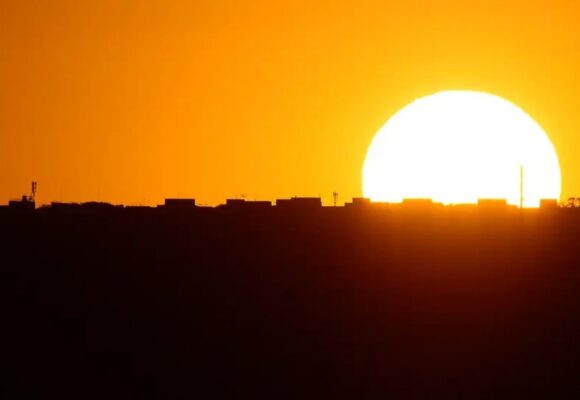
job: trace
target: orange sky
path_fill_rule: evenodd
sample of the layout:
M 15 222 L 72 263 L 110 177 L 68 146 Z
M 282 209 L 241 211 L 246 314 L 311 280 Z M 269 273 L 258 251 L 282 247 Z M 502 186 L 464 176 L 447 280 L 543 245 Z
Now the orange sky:
M 480 1 L 294 0 L 290 1 L 188 0 L 98 0 L 0 0 L 0 204 L 27 191 L 31 180 L 39 181 L 39 202 L 95 200 L 129 204 L 158 204 L 167 196 L 195 197 L 199 203 L 214 204 L 245 194 L 247 198 L 272 199 L 294 195 L 319 196 L 329 204 L 335 189 L 343 200 L 361 195 L 361 171 L 367 147 L 375 133 L 392 114 L 417 97 L 448 89 L 470 89 L 491 92 L 518 104 L 538 121 L 548 133 L 559 155 L 563 179 L 562 199 L 580 194 L 580 97 L 580 5 L 575 1 Z

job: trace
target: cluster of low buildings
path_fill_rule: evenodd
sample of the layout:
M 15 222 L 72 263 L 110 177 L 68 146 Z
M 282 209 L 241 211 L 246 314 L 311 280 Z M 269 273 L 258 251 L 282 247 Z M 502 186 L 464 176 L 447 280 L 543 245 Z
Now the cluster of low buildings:
M 444 207 L 449 208 L 460 208 L 504 209 L 518 208 L 514 205 L 509 205 L 505 199 L 481 199 L 475 204 L 462 204 L 445 206 L 430 199 L 405 199 L 400 203 L 390 203 L 372 202 L 367 198 L 354 197 L 351 201 L 344 204 L 345 209 L 381 208 L 394 209 L 432 209 Z M 260 201 L 241 199 L 227 199 L 225 203 L 212 208 L 234 210 L 262 210 L 275 208 L 281 210 L 313 210 L 324 207 L 320 197 L 293 197 L 286 199 L 277 199 L 274 203 L 270 201 Z M 164 204 L 154 207 L 120 206 L 102 202 L 68 203 L 53 202 L 49 205 L 40 208 L 65 209 L 76 209 L 80 208 L 87 209 L 130 208 L 155 208 L 176 211 L 184 211 L 199 208 L 211 208 L 206 206 L 199 206 L 194 198 L 166 198 Z M 25 211 L 36 210 L 36 205 L 34 200 L 27 196 L 23 196 L 20 200 L 12 200 L 6 205 L 0 207 L 5 209 Z M 562 207 L 556 199 L 542 199 L 540 203 L 540 209 L 554 209 Z M 333 206 L 326 206 L 323 208 L 344 208 Z

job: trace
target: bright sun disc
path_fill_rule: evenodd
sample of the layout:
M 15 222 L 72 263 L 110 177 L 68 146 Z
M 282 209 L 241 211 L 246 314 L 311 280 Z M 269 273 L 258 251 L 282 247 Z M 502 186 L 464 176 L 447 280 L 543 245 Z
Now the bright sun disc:
M 378 131 L 369 147 L 363 169 L 363 195 L 374 201 L 399 202 L 407 198 L 429 198 L 445 204 L 476 203 L 478 199 L 506 199 L 509 204 L 519 205 L 520 200 L 520 172 L 523 165 L 523 206 L 528 207 L 538 207 L 541 199 L 559 199 L 561 187 L 560 169 L 555 149 L 543 129 L 519 107 L 497 96 L 473 91 L 445 91 L 416 100 L 398 112 Z

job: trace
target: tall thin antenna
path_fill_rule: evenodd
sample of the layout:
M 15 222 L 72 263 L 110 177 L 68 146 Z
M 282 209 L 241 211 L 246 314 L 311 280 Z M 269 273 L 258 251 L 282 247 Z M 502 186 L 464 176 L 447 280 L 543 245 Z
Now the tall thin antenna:
M 35 198 L 37 190 L 37 182 L 35 181 L 33 181 L 31 185 L 31 193 L 30 200 L 33 202 L 35 202 Z
M 333 197 L 333 201 L 334 207 L 336 207 L 338 199 L 338 192 L 335 191 L 332 193 Z
M 524 198 L 524 168 L 522 163 L 520 166 L 520 208 L 523 208 Z

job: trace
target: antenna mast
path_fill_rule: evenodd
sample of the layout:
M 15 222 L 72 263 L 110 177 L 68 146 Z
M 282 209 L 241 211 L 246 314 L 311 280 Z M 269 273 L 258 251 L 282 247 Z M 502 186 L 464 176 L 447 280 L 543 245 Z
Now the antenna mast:
M 336 207 L 338 199 L 338 192 L 334 191 L 332 194 L 333 198 L 333 202 L 335 208 Z
M 523 208 L 524 196 L 524 168 L 522 163 L 520 166 L 520 208 Z
M 35 202 L 35 198 L 37 190 L 37 182 L 35 181 L 33 181 L 31 185 L 31 191 L 30 200 L 31 202 Z

